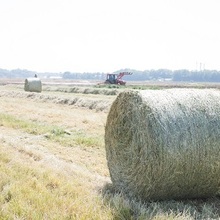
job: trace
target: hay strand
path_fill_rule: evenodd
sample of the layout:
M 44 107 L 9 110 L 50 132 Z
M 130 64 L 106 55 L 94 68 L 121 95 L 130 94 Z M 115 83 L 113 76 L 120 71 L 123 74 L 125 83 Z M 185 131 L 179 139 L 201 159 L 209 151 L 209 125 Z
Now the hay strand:
M 145 200 L 185 199 L 210 197 L 216 195 L 220 189 L 220 92 L 216 90 L 182 89 L 172 89 L 168 90 L 148 90 L 137 92 L 128 91 L 120 93 L 112 105 L 108 115 L 105 131 L 105 143 L 107 159 L 111 177 L 114 186 L 132 197 Z
M 42 90 L 42 84 L 40 79 L 38 78 L 29 78 L 25 79 L 24 89 L 25 91 L 34 92 L 41 92 Z

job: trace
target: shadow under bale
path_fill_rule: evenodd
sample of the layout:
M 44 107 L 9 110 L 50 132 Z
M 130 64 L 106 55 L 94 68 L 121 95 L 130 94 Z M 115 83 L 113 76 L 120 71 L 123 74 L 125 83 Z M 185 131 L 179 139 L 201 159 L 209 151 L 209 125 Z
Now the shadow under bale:
M 111 183 L 106 184 L 102 191 L 102 195 L 104 199 L 105 204 L 111 207 L 114 218 L 112 219 L 162 219 L 196 219 L 219 219 L 220 215 L 220 197 L 215 197 L 203 199 L 191 199 L 181 200 L 149 201 L 144 201 L 144 202 L 137 200 L 128 198 L 123 192 L 118 191 Z

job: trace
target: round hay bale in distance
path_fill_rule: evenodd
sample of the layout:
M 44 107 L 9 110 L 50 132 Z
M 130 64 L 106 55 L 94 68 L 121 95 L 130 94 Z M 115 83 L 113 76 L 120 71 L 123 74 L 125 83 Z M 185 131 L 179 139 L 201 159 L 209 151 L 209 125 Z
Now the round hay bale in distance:
M 194 198 L 202 198 L 214 196 L 219 192 L 220 188 L 220 92 L 216 90 L 184 89 L 168 89 L 164 90 L 128 91 L 120 93 L 111 106 L 107 119 L 105 130 L 105 146 L 108 165 L 113 185 L 125 193 L 130 197 L 145 200 L 187 199 Z
M 42 90 L 42 84 L 40 79 L 38 78 L 29 78 L 25 79 L 24 89 L 25 91 L 34 92 L 41 92 Z

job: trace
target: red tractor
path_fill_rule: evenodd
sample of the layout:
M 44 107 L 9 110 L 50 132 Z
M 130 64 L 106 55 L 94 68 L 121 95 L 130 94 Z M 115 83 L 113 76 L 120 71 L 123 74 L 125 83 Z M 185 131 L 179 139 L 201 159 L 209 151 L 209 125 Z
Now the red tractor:
M 105 82 L 105 84 L 110 84 L 125 85 L 126 83 L 126 82 L 122 80 L 122 77 L 125 75 L 132 75 L 132 73 L 130 72 L 120 72 L 119 74 L 115 73 L 107 74 L 107 78 Z

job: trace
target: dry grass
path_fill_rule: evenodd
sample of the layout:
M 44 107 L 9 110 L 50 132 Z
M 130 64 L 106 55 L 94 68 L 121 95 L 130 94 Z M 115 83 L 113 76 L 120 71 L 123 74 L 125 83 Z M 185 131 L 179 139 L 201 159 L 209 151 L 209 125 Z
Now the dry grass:
M 85 95 L 78 95 L 80 94 L 74 95 L 68 94 L 52 93 L 43 93 L 39 94 L 39 93 L 26 92 L 26 93 L 18 91 L 11 91 L 5 90 L 1 92 L 0 96 L 3 97 L 25 98 L 26 98 L 36 102 L 49 103 L 62 104 L 88 109 L 99 111 L 103 111 L 107 112 L 111 104 L 114 99 L 114 97 L 103 98 L 103 96 L 91 95 L 83 94 Z
M 81 87 L 77 86 L 71 87 L 64 86 L 66 87 L 58 86 L 60 87 L 51 86 L 47 86 L 43 89 L 46 91 L 61 92 L 69 93 L 73 93 L 78 94 L 76 93 L 85 94 L 90 94 L 112 96 L 119 94 L 120 90 L 116 89 L 109 88 L 98 88 L 98 86 L 94 87 Z
M 3 219 L 104 219 L 103 218 L 110 219 L 112 215 L 111 209 L 107 206 L 104 206 L 103 201 L 100 196 L 90 189 L 90 184 L 81 181 L 79 177 L 73 175 L 68 177 L 54 170 L 50 170 L 49 168 L 42 167 L 35 163 L 29 166 L 19 159 L 14 160 L 14 152 L 7 152 L 7 156 L 5 153 L 6 148 L 2 146 L 0 148 L 0 177 L 0 188 L 1 192 L 0 197 L 0 218 Z

